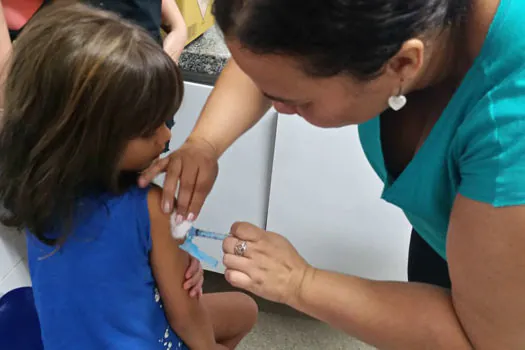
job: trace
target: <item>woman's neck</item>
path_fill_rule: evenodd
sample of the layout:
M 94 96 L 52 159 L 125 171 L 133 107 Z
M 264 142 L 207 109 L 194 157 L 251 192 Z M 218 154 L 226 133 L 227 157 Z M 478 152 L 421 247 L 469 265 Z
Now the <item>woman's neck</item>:
M 418 91 L 427 89 L 444 83 L 451 84 L 459 84 L 466 74 L 479 54 L 483 46 L 491 24 L 499 6 L 500 0 L 473 0 L 465 19 L 462 23 L 447 28 L 431 38 L 427 47 L 428 51 L 428 58 L 421 75 L 410 89 L 410 91 Z
M 460 43 L 464 41 L 465 33 L 462 27 L 453 28 L 451 27 L 444 30 L 429 40 L 426 47 L 427 51 L 427 58 L 420 75 L 411 88 L 409 92 L 421 91 L 441 84 L 447 81 L 460 81 L 468 69 L 465 57 L 466 57 L 464 48 Z

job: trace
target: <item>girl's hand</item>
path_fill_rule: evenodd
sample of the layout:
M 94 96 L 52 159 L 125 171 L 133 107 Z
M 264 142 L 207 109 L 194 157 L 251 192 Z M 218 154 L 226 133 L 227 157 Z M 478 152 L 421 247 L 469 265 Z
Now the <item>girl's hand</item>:
M 191 258 L 190 265 L 187 270 L 185 276 L 185 282 L 183 286 L 184 289 L 189 291 L 190 297 L 195 298 L 200 298 L 203 293 L 202 288 L 204 279 L 202 266 L 198 260 L 192 257 Z
M 202 139 L 193 139 L 189 138 L 179 149 L 168 156 L 153 163 L 149 168 L 144 171 L 139 180 L 139 185 L 143 187 L 147 186 L 156 176 L 162 172 L 166 172 L 166 176 L 163 188 L 163 193 L 162 208 L 165 213 L 170 213 L 174 210 L 175 194 L 176 190 L 179 184 L 179 190 L 177 204 L 178 221 L 180 222 L 184 218 L 191 220 L 195 220 L 200 212 L 205 200 L 212 188 L 218 174 L 218 155 L 214 147 L 209 143 Z

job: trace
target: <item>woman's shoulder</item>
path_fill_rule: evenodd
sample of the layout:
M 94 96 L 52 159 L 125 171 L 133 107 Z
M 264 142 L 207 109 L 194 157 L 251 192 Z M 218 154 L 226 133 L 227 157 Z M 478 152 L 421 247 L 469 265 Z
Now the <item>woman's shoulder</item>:
M 461 127 L 472 132 L 497 132 L 501 136 L 525 127 L 524 119 L 525 115 L 525 54 L 522 60 L 520 59 L 518 64 L 511 66 L 507 64 L 508 68 L 504 74 L 498 75 L 486 75 L 485 82 L 479 85 L 486 85 L 485 88 L 480 90 L 480 95 L 470 94 L 472 100 L 467 107 L 466 112 L 461 124 Z M 513 125 L 509 129 L 509 123 Z M 472 90 L 476 89 L 474 86 Z
M 525 1 L 501 0 L 499 6 L 486 35 L 482 46 L 473 64 L 482 67 L 478 72 L 482 75 L 484 75 L 485 81 L 490 81 L 493 85 L 497 85 L 516 73 L 522 71 L 525 60 L 525 25 L 523 19 L 525 16 Z
M 498 206 L 524 204 L 525 200 L 525 57 L 524 60 L 504 77 L 493 83 L 483 96 L 475 101 L 473 108 L 469 109 L 457 128 L 452 150 L 459 168 L 461 179 L 460 193 L 469 198 L 489 203 Z
M 525 204 L 525 38 L 523 34 L 525 30 L 525 1 L 502 0 L 483 48 L 470 74 L 469 84 L 463 90 L 464 103 L 454 126 L 455 134 L 451 149 L 460 178 L 459 193 L 469 198 L 499 206 Z

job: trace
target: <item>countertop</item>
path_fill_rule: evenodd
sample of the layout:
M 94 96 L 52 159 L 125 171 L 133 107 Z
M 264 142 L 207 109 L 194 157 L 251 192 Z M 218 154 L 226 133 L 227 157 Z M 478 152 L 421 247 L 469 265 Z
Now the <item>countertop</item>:
M 215 24 L 201 36 L 189 44 L 182 53 L 179 60 L 179 65 L 183 72 L 186 80 L 203 83 L 213 84 L 225 65 L 230 56 L 230 52 L 224 42 L 222 34 Z

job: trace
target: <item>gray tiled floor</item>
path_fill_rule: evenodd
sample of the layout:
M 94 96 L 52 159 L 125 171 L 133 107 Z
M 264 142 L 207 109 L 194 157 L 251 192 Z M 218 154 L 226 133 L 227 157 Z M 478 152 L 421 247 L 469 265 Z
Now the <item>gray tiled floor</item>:
M 257 349 L 274 350 L 315 350 L 319 349 L 340 350 L 372 350 L 373 348 L 355 340 L 314 320 L 302 319 L 270 313 L 260 312 L 258 323 L 254 329 L 243 341 L 238 348 L 238 350 L 253 350 Z
M 336 350 L 373 350 L 373 348 L 349 337 L 345 334 L 333 329 L 328 326 L 301 314 L 289 308 L 262 300 L 256 299 L 261 310 L 256 328 L 243 340 L 237 350 L 302 350 L 306 349 L 311 350 L 323 349 Z M 225 281 L 222 275 L 211 273 L 206 273 L 205 280 L 205 292 L 211 292 L 228 291 L 233 289 Z

